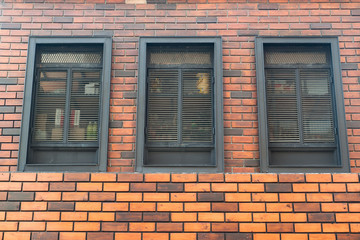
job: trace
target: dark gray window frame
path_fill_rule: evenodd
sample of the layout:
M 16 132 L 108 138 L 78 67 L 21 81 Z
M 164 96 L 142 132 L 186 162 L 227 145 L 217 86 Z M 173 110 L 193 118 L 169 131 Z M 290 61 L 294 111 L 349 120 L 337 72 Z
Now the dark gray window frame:
M 141 37 L 139 41 L 139 61 L 138 90 L 137 113 L 137 126 L 136 149 L 136 171 L 141 172 L 222 172 L 224 164 L 223 129 L 223 97 L 222 64 L 222 41 L 221 37 Z M 214 74 L 214 116 L 215 136 L 214 140 L 215 160 L 215 165 L 191 166 L 154 166 L 144 165 L 145 139 L 146 109 L 147 96 L 146 91 L 147 51 L 147 46 L 150 44 L 175 44 L 194 44 L 209 43 L 214 45 L 214 64 L 213 68 Z
M 255 42 L 256 52 L 256 66 L 257 88 L 257 94 L 259 125 L 259 139 L 260 161 L 260 167 L 262 172 L 350 172 L 349 163 L 348 146 L 347 137 L 343 91 L 341 76 L 339 45 L 338 38 L 336 37 L 306 37 L 302 38 L 296 37 L 257 37 Z M 333 165 L 300 166 L 302 164 L 292 167 L 287 166 L 275 167 L 270 165 L 270 154 L 268 140 L 267 113 L 266 104 L 266 88 L 265 81 L 264 58 L 264 44 L 291 44 L 319 44 L 326 44 L 330 46 L 331 54 L 332 70 L 334 94 L 333 99 L 335 107 L 334 114 L 337 126 L 337 139 L 338 143 L 337 147 L 338 155 L 338 165 Z
M 18 171 L 74 171 L 78 172 L 89 171 L 106 171 L 107 165 L 108 131 L 109 113 L 109 108 L 111 68 L 112 41 L 111 37 L 96 36 L 88 37 L 79 37 L 75 38 L 69 37 L 41 37 L 29 36 L 28 51 L 26 71 L 24 96 L 20 143 L 18 167 Z M 98 162 L 95 164 L 91 163 L 87 164 L 31 164 L 27 163 L 27 155 L 28 153 L 32 110 L 34 105 L 33 96 L 35 94 L 33 89 L 34 85 L 36 68 L 35 64 L 36 50 L 39 44 L 49 45 L 54 44 L 103 44 L 102 84 L 100 98 L 100 111 L 99 115 L 100 119 L 99 126 L 98 150 L 97 151 Z

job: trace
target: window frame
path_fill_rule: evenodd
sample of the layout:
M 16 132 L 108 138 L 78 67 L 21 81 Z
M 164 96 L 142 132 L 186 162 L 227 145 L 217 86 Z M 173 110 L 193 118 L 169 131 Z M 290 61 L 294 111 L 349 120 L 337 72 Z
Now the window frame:
M 138 88 L 137 111 L 137 122 L 136 145 L 136 171 L 139 172 L 222 172 L 224 159 L 223 151 L 223 103 L 222 70 L 222 37 L 140 37 L 139 44 L 139 57 Z M 213 68 L 214 86 L 213 93 L 214 123 L 215 135 L 213 148 L 215 161 L 213 165 L 204 164 L 201 166 L 181 166 L 177 165 L 161 166 L 153 166 L 144 164 L 144 158 L 146 150 L 145 145 L 146 108 L 147 102 L 147 89 L 146 85 L 147 79 L 147 61 L 148 45 L 153 44 L 189 44 L 204 44 L 202 43 L 213 44 Z
M 259 135 L 260 167 L 261 172 L 345 172 L 350 172 L 349 164 L 349 160 L 345 113 L 343 91 L 341 76 L 339 45 L 338 38 L 336 37 L 263 37 L 257 37 L 255 41 L 256 72 L 257 86 L 258 117 Z M 333 114 L 337 130 L 336 140 L 337 142 L 337 165 L 301 165 L 291 166 L 287 165 L 281 166 L 270 166 L 270 151 L 268 137 L 267 114 L 266 85 L 265 74 L 264 51 L 264 44 L 296 44 L 300 45 L 307 44 L 318 44 L 329 45 L 330 51 L 331 64 L 330 69 L 333 80 L 332 86 L 333 88 L 333 94 L 332 98 L 333 102 Z
M 46 37 L 30 36 L 29 39 L 24 91 L 22 121 L 21 126 L 20 141 L 18 167 L 18 171 L 74 171 L 78 172 L 91 171 L 106 171 L 107 165 L 108 131 L 109 122 L 110 90 L 111 66 L 112 38 L 107 36 L 77 37 Z M 99 132 L 98 139 L 98 148 L 96 152 L 97 159 L 97 163 L 69 164 L 35 164 L 27 163 L 29 149 L 31 125 L 31 120 L 33 117 L 33 109 L 35 105 L 35 101 L 34 82 L 35 84 L 36 58 L 37 46 L 41 44 L 44 45 L 57 45 L 62 44 L 66 45 L 79 44 L 103 44 L 103 56 L 101 86 L 102 90 L 99 97 L 99 119 L 98 128 Z

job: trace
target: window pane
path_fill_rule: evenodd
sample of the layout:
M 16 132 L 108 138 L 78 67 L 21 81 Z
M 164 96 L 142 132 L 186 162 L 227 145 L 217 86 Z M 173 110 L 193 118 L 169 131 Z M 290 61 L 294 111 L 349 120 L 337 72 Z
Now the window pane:
M 212 130 L 213 126 L 212 105 L 211 71 L 201 71 L 196 72 L 192 71 L 183 71 L 183 86 L 182 90 L 183 94 L 182 119 L 182 142 L 204 142 L 211 143 L 213 139 Z
M 290 50 L 288 49 L 286 50 L 278 48 L 272 48 L 268 49 L 265 53 L 265 63 L 268 64 L 326 64 L 328 63 L 326 51 L 319 49 L 320 50 L 314 49 L 311 50 L 307 49 L 303 49 L 300 47 L 295 47 Z
M 269 142 L 300 142 L 298 122 L 298 112 L 296 90 L 296 71 L 292 69 L 267 69 L 266 74 L 267 107 L 268 118 L 269 138 Z
M 66 89 L 67 71 L 40 71 L 38 75 L 36 90 L 36 104 L 35 111 L 34 132 L 33 141 L 53 141 L 62 142 L 63 140 L 64 115 L 66 99 Z
M 97 141 L 98 137 L 99 109 L 99 102 L 100 84 L 101 72 L 98 70 L 93 71 L 89 70 L 83 70 L 79 71 L 73 71 L 72 78 L 72 83 L 70 105 L 70 125 L 68 141 Z
M 322 70 L 313 70 L 308 69 L 304 70 L 300 70 L 301 87 L 302 97 L 302 113 L 304 137 L 304 142 L 326 142 L 330 143 L 334 142 L 334 132 L 333 113 L 330 88 L 330 77 L 329 70 L 326 69 Z
M 177 142 L 178 138 L 178 86 L 179 74 L 177 70 L 149 70 L 148 75 L 148 93 L 147 126 L 147 142 Z
M 72 63 L 85 64 L 100 64 L 101 62 L 101 57 L 102 57 L 101 53 L 95 53 L 89 52 L 91 53 L 81 52 L 45 52 L 41 53 L 40 63 L 43 64 L 64 64 L 64 63 L 68 64 Z

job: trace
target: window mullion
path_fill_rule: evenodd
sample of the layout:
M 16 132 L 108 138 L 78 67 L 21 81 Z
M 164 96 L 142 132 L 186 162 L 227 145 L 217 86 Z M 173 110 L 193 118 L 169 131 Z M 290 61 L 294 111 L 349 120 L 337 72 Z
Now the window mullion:
M 64 112 L 64 127 L 63 131 L 64 131 L 63 137 L 63 141 L 64 143 L 68 143 L 68 139 L 70 120 L 70 106 L 71 94 L 72 76 L 72 68 L 69 68 L 67 71 L 67 76 L 66 95 L 66 104 Z
M 182 144 L 182 111 L 183 93 L 182 89 L 183 83 L 183 76 L 182 78 L 183 73 L 182 69 L 179 69 L 178 72 L 178 119 L 177 117 L 178 125 L 178 137 L 177 142 L 179 145 Z
M 298 117 L 298 121 L 299 135 L 300 143 L 302 144 L 304 143 L 303 132 L 303 126 L 302 107 L 302 94 L 301 87 L 300 70 L 298 69 L 296 69 L 296 91 L 297 101 Z

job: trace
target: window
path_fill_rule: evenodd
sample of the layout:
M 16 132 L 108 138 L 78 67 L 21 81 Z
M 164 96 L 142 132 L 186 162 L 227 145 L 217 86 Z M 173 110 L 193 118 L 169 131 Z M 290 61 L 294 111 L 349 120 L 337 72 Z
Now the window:
M 339 58 L 338 42 L 336 38 L 258 38 L 256 42 L 256 58 L 258 93 L 261 167 L 262 171 L 277 172 L 347 172 L 349 168 L 342 85 Z
M 107 143 L 109 104 L 111 48 L 111 38 L 34 38 L 30 37 L 29 42 L 29 47 L 25 87 L 20 147 L 19 166 L 20 171 L 28 170 L 71 171 L 105 171 L 107 159 Z
M 137 171 L 151 172 L 156 171 L 204 171 L 215 172 L 222 171 L 223 163 L 223 135 L 222 112 L 222 73 L 221 50 L 221 38 L 149 38 L 145 37 L 140 39 L 139 70 L 138 101 L 137 130 Z

